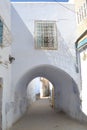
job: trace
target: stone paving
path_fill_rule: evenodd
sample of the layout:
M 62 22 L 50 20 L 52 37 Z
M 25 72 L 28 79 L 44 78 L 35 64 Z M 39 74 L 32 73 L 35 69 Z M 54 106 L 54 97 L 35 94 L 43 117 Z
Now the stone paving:
M 85 123 L 81 123 L 77 121 L 72 119 L 65 114 L 61 112 L 62 113 L 56 113 L 51 107 L 49 101 L 49 99 L 40 99 L 42 100 L 38 100 L 34 103 L 32 105 L 29 109 L 29 110 L 24 116 L 24 117 L 19 120 L 10 130 L 87 130 L 87 125 Z

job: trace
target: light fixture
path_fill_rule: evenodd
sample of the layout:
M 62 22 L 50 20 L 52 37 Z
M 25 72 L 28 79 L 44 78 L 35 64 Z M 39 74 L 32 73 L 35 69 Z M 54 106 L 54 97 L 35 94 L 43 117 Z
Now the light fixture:
M 6 66 L 8 66 L 8 64 L 10 64 L 16 59 L 10 55 L 9 54 L 9 58 L 6 62 L 2 57 L 1 55 L 0 58 L 0 64 L 2 64 Z
M 10 64 L 16 59 L 10 55 L 9 56 L 9 60 Z

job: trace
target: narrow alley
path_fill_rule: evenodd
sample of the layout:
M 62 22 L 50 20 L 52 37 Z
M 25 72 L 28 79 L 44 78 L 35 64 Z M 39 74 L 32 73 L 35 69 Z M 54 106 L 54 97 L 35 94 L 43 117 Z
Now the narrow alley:
M 42 99 L 38 100 L 32 104 L 32 105 L 28 110 L 28 112 L 15 124 L 13 126 L 10 130 L 87 130 L 87 125 L 79 122 L 75 120 L 72 119 L 63 113 L 64 112 L 57 113 L 51 108 L 49 99 L 47 97 L 46 99 Z

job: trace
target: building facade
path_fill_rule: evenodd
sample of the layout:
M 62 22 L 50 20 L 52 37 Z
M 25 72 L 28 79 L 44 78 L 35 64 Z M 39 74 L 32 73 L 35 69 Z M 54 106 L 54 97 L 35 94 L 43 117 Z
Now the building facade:
M 6 129 L 7 125 L 7 111 L 6 104 L 8 99 L 8 102 L 10 97 L 9 93 L 7 94 L 8 89 L 10 91 L 11 80 L 10 75 L 11 77 L 11 69 L 10 64 L 9 55 L 11 55 L 11 51 L 10 47 L 11 41 L 11 23 L 10 19 L 11 21 L 10 16 L 10 1 L 8 0 L 0 0 L 0 126 L 2 129 Z
M 11 94 L 12 99 L 11 102 L 13 102 L 13 106 L 15 106 L 10 108 L 9 113 L 13 116 L 10 116 L 11 120 L 13 123 L 17 121 L 25 112 L 28 104 L 27 103 L 26 91 L 29 83 L 34 79 L 38 77 L 43 77 L 50 81 L 53 84 L 54 88 L 55 101 L 54 102 L 55 110 L 57 111 L 61 111 L 61 110 L 65 112 L 72 117 L 75 118 L 82 120 L 85 120 L 84 116 L 82 116 L 83 113 L 81 112 L 80 105 L 80 95 L 79 97 L 80 89 L 79 74 L 76 69 L 75 47 L 73 43 L 75 42 L 76 38 L 75 32 L 76 26 L 76 20 L 75 13 L 70 10 L 74 10 L 74 5 L 65 3 L 60 3 L 52 2 L 35 2 L 37 3 L 29 2 L 12 2 L 11 5 L 11 27 L 13 39 L 14 39 L 12 43 L 12 54 L 15 58 L 15 60 L 12 65 L 12 85 L 11 83 L 12 89 Z M 33 81 L 30 85 L 31 86 L 33 85 Z M 68 5 L 70 9 L 67 9 Z
M 3 0 L 2 5 L 0 3 L 0 13 L 1 17 L 0 22 L 0 57 L 1 55 L 0 64 L 0 86 L 3 86 L 2 115 L 2 126 L 3 130 L 10 128 L 18 119 L 22 117 L 27 110 L 28 104 L 27 99 L 30 103 L 35 100 L 35 89 L 36 81 L 34 82 L 35 78 L 41 77 L 45 78 L 51 82 L 53 86 L 53 99 L 54 97 L 53 104 L 55 111 L 63 111 L 72 117 L 78 119 L 82 121 L 83 120 L 87 121 L 85 114 L 81 111 L 80 88 L 81 88 L 80 83 L 80 76 L 77 70 L 76 65 L 77 65 L 76 61 L 75 48 L 74 43 L 76 39 L 76 32 L 75 34 L 76 26 L 76 20 L 75 13 L 71 10 L 74 10 L 74 5 L 65 3 L 47 2 L 41 2 L 36 3 L 28 2 L 13 2 L 11 3 L 7 0 Z M 11 41 L 12 45 L 10 46 Z M 29 93 L 26 91 L 29 90 Z M 3 9 L 6 8 L 6 10 Z M 11 37 L 12 34 L 12 39 Z
M 87 113 L 87 77 L 86 79 L 87 75 L 87 0 L 76 0 L 75 3 L 76 10 L 77 16 L 77 39 L 75 45 L 76 43 L 77 57 L 77 64 L 78 64 L 81 77 L 81 92 L 82 90 L 81 94 L 82 106 L 82 110 L 86 115 Z

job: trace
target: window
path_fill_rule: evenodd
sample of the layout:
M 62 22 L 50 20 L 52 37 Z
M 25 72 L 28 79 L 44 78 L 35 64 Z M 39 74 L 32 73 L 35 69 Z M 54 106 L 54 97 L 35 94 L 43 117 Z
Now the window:
M 47 49 L 52 50 L 53 49 L 57 49 L 57 33 L 56 22 L 52 21 L 35 21 L 35 47 L 38 49 Z
M 3 33 L 3 24 L 1 20 L 0 21 L 0 45 L 2 45 Z
M 85 2 L 85 3 L 82 4 L 82 6 L 80 6 L 77 12 L 77 16 L 78 24 L 87 17 L 87 0 Z
M 84 17 L 86 17 L 87 16 L 87 12 L 86 3 L 84 3 Z

